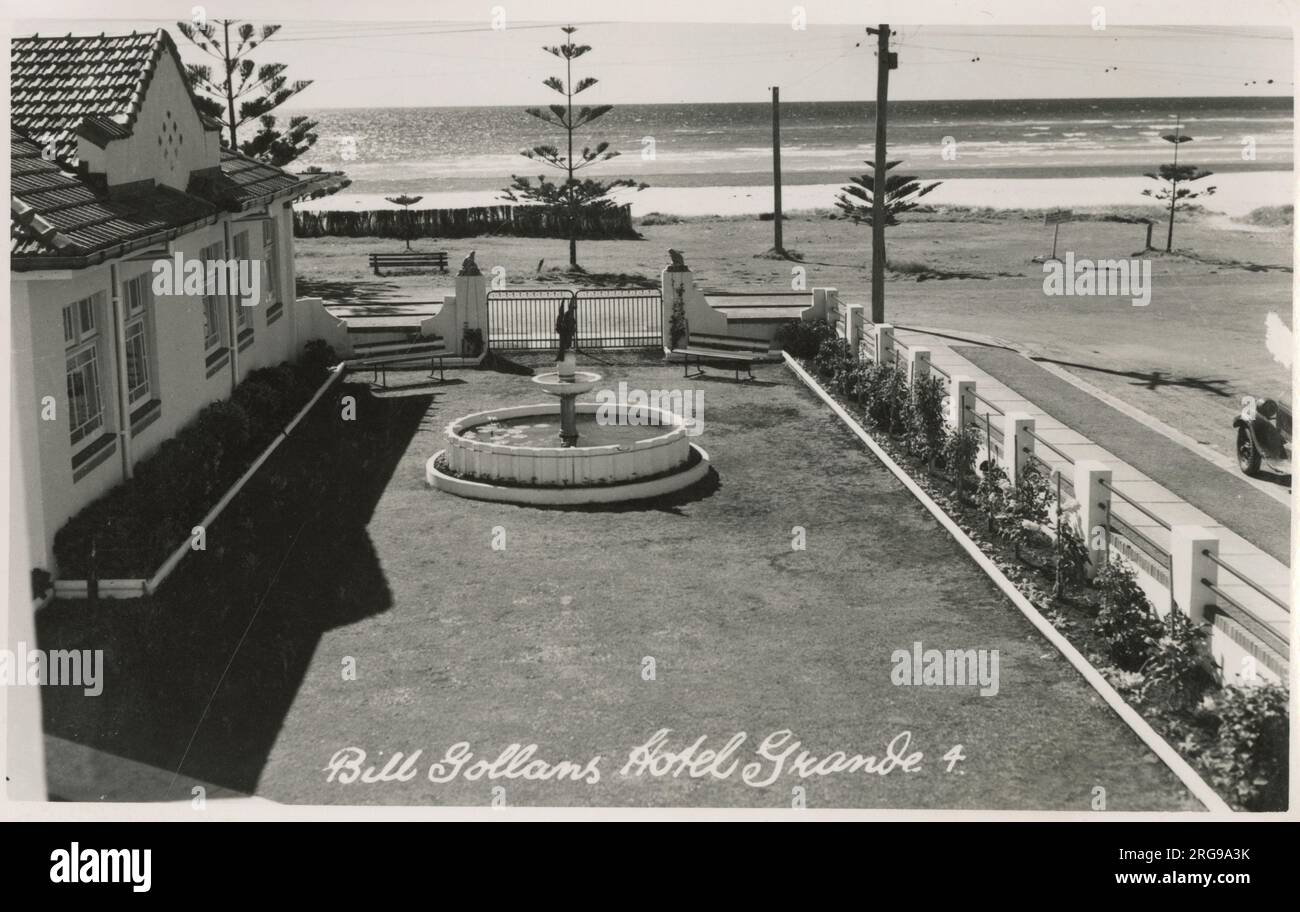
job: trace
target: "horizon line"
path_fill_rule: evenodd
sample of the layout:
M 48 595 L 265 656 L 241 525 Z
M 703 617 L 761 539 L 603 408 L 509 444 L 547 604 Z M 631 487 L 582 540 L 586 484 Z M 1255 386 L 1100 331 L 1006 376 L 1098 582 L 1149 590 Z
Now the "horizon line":
M 1213 94 L 1078 96 L 1014 96 L 971 98 L 890 98 L 889 103 L 907 102 L 912 103 L 978 103 L 1004 101 L 1104 101 L 1149 99 L 1156 100 L 1175 99 L 1198 100 L 1290 100 L 1294 107 L 1295 95 L 1280 93 L 1247 95 Z M 280 110 L 371 110 L 400 109 L 453 109 L 538 107 L 522 100 L 517 103 L 442 105 L 415 104 L 355 105 L 285 105 Z M 770 100 L 736 101 L 678 101 L 646 102 L 636 101 L 608 102 L 614 106 L 695 106 L 725 104 L 756 105 L 769 106 Z M 783 99 L 783 104 L 859 104 L 876 105 L 875 99 Z

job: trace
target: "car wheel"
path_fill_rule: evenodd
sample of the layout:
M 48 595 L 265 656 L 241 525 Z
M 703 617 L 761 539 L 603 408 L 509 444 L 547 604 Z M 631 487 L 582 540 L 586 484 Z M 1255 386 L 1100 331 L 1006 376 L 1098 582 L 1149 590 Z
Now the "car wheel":
M 1247 476 L 1255 476 L 1260 471 L 1261 457 L 1248 432 L 1242 427 L 1238 431 L 1237 446 L 1237 451 L 1239 467 Z

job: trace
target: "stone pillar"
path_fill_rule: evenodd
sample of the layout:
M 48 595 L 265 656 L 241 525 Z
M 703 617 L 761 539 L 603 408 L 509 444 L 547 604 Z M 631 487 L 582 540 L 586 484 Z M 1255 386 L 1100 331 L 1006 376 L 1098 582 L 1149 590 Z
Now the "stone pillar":
M 859 304 L 842 305 L 846 315 L 846 340 L 850 343 L 853 353 L 857 356 L 861 340 L 864 321 L 864 313 L 863 306 Z
M 1015 485 L 1033 456 L 1034 450 L 1034 441 L 1031 435 L 1035 428 L 1035 419 L 1026 412 L 1008 412 L 1003 415 L 1003 443 L 1005 468 L 1011 485 Z
M 661 273 L 661 286 L 663 346 L 666 351 L 674 348 L 671 336 L 672 315 L 675 306 L 680 299 L 684 319 L 688 316 L 689 309 L 687 299 L 693 287 L 693 277 L 691 271 L 683 264 L 680 268 L 674 265 L 667 266 Z M 684 338 L 678 341 L 678 345 L 685 345 L 687 340 Z
M 951 377 L 949 402 L 948 423 L 954 430 L 959 432 L 974 421 L 973 409 L 975 404 L 975 380 L 967 376 L 959 375 Z
M 892 324 L 876 324 L 875 329 L 875 358 L 877 362 L 892 365 L 894 361 L 894 351 L 893 328 Z
M 1174 605 L 1193 621 L 1199 623 L 1205 621 L 1205 605 L 1217 603 L 1217 598 L 1202 580 L 1212 585 L 1218 585 L 1218 566 L 1202 552 L 1208 551 L 1213 557 L 1218 558 L 1220 541 L 1217 535 L 1201 526 L 1189 525 L 1174 525 L 1170 532 L 1171 571 L 1170 576 L 1171 599 Z
M 447 339 L 448 350 L 461 355 L 464 330 L 477 329 L 482 332 L 486 350 L 488 330 L 488 304 L 487 300 L 488 282 L 478 267 L 472 251 L 462 264 L 455 280 L 455 287 L 458 316 L 460 321 L 460 330 L 455 339 Z
M 1095 460 L 1085 460 L 1074 463 L 1074 489 L 1079 508 L 1080 529 L 1089 556 L 1090 564 L 1087 574 L 1091 579 L 1108 561 L 1109 517 L 1111 505 L 1110 486 L 1113 472 L 1106 464 Z
M 821 319 L 829 321 L 832 319 L 828 309 L 831 301 L 838 297 L 835 289 L 821 287 L 812 289 L 812 306 L 804 311 L 801 320 L 809 322 Z
M 908 383 L 914 394 L 919 383 L 928 379 L 930 375 L 930 357 L 932 352 L 927 348 L 913 346 L 908 349 L 907 374 Z

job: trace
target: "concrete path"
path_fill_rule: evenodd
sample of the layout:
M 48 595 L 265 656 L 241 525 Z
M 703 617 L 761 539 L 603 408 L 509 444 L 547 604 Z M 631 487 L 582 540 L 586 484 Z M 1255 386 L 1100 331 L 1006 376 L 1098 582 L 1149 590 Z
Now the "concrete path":
M 1244 483 L 1238 484 L 1223 471 L 1171 446 L 1161 435 L 1141 429 L 1134 420 L 1099 401 L 1075 401 L 1086 394 L 1015 353 L 1002 348 L 973 346 L 927 332 L 907 330 L 896 333 L 903 344 L 930 347 L 932 363 L 950 374 L 975 378 L 977 393 L 1003 411 L 1022 411 L 1036 417 L 1036 433 L 1075 460 L 1095 459 L 1112 466 L 1114 486 L 1168 523 L 1201 525 L 1221 536 L 1220 559 L 1256 581 L 1275 598 L 1290 606 L 1290 575 L 1286 561 L 1289 545 L 1289 510 L 1279 514 L 1280 505 Z M 1262 623 L 1289 642 L 1290 612 L 1222 569 L 1218 587 L 1247 608 Z M 1112 513 L 1163 548 L 1169 548 L 1169 531 L 1118 497 L 1112 499 Z M 1043 446 L 1036 454 L 1053 467 L 1073 472 L 1065 459 Z

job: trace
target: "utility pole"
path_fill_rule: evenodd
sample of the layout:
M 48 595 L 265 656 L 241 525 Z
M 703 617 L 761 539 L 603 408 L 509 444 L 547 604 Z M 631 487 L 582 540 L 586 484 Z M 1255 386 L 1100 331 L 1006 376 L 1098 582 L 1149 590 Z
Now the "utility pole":
M 771 88 L 772 98 L 773 170 L 774 202 L 774 253 L 783 256 L 785 252 L 783 245 L 782 187 L 780 153 L 780 99 L 778 86 Z
M 886 144 L 886 120 L 889 70 L 897 67 L 897 57 L 889 51 L 890 26 L 882 24 L 877 28 L 866 28 L 867 33 L 878 35 L 878 61 L 875 136 L 875 161 L 873 169 L 872 250 L 872 300 L 871 319 L 873 323 L 884 323 L 884 319 L 885 225 L 885 206 L 887 175 Z
M 1170 191 L 1171 197 L 1166 252 L 1172 252 L 1172 236 L 1177 195 L 1176 196 L 1178 177 L 1178 150 L 1181 143 L 1181 118 L 1179 113 L 1176 117 L 1176 124 L 1175 137 L 1173 141 L 1174 149 L 1173 171 Z

